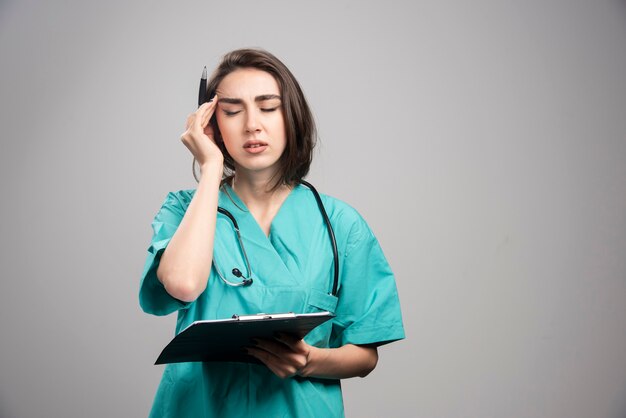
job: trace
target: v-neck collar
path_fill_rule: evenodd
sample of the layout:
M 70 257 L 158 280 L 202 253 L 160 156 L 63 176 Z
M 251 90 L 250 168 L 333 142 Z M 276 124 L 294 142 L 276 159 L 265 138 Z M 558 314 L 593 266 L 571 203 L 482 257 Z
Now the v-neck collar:
M 229 211 L 237 221 L 241 234 L 241 238 L 247 250 L 254 276 L 267 283 L 270 278 L 276 275 L 284 277 L 297 277 L 300 272 L 291 270 L 288 266 L 289 262 L 281 257 L 281 251 L 273 244 L 283 230 L 276 230 L 276 226 L 280 224 L 280 219 L 289 214 L 289 207 L 295 195 L 301 192 L 302 185 L 296 185 L 285 199 L 271 223 L 269 238 L 265 234 L 245 204 L 229 185 L 224 185 L 220 192 L 218 201 L 219 206 Z M 266 266 L 272 266 L 272 272 L 265 271 Z M 289 234 L 292 231 L 284 231 Z

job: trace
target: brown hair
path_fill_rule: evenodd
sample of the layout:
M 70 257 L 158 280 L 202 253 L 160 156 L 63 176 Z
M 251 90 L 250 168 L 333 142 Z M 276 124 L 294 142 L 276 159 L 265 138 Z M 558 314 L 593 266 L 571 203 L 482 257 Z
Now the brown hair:
M 275 78 L 279 87 L 281 98 L 281 105 L 285 121 L 286 143 L 285 149 L 279 160 L 279 168 L 273 181 L 272 190 L 283 184 L 292 186 L 304 178 L 309 170 L 317 137 L 315 123 L 301 87 L 289 69 L 276 57 L 270 53 L 261 49 L 239 49 L 230 52 L 225 55 L 207 83 L 207 97 L 212 98 L 216 94 L 216 90 L 221 81 L 229 74 L 237 69 L 252 68 L 267 72 Z M 216 143 L 224 155 L 224 178 L 228 179 L 234 175 L 235 168 L 233 159 L 228 153 L 223 142 L 216 119 L 214 116 L 210 122 L 213 128 Z M 194 164 L 193 176 L 198 180 Z

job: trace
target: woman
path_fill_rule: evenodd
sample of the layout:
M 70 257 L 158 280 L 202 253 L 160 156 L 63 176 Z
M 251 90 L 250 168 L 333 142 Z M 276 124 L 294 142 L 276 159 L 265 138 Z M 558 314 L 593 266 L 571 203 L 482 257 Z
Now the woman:
M 378 361 L 378 345 L 405 338 L 394 278 L 375 237 L 359 214 L 347 204 L 325 195 L 321 198 L 337 240 L 339 277 L 335 296 L 333 292 L 334 257 L 324 219 L 311 190 L 299 183 L 309 170 L 315 139 L 315 129 L 312 115 L 297 81 L 283 63 L 265 50 L 243 49 L 227 53 L 207 84 L 210 100 L 189 116 L 181 139 L 196 160 L 202 174 L 196 189 L 169 194 L 153 223 L 154 234 L 140 289 L 140 303 L 145 312 L 161 316 L 178 310 L 177 333 L 196 320 L 229 318 L 234 314 L 331 311 L 336 317 L 315 329 L 302 340 L 283 335 L 271 340 L 255 340 L 246 351 L 262 364 L 238 363 L 181 363 L 167 365 L 152 409 L 152 417 L 231 417 L 236 416 L 283 417 L 327 417 L 344 416 L 339 379 L 369 374 Z M 227 209 L 237 220 L 248 259 L 246 263 L 230 218 L 217 211 L 218 206 Z M 230 266 L 248 267 L 252 270 L 251 285 L 239 286 L 243 273 Z

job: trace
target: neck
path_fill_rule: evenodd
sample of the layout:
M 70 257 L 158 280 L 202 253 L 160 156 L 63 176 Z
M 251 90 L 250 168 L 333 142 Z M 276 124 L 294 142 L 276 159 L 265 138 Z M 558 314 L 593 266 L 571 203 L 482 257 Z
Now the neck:
M 232 187 L 239 197 L 244 203 L 252 216 L 254 217 L 262 231 L 269 237 L 272 221 L 291 191 L 291 187 L 283 184 L 272 190 L 272 183 L 267 179 L 260 179 L 257 177 L 250 177 L 236 173 L 232 183 Z
M 274 184 L 270 176 L 263 177 L 257 176 L 250 176 L 238 171 L 232 181 L 232 187 L 239 197 L 246 205 L 250 210 L 253 207 L 265 207 L 270 206 L 274 203 L 281 202 L 292 188 L 283 184 L 272 190 Z

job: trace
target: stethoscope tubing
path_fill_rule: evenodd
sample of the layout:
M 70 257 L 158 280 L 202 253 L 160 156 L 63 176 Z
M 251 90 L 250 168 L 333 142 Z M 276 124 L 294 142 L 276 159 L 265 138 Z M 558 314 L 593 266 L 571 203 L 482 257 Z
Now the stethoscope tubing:
M 333 254 L 333 264 L 334 268 L 333 279 L 333 285 L 331 293 L 332 296 L 336 296 L 337 292 L 339 275 L 339 267 L 338 252 L 335 235 L 330 221 L 320 196 L 319 194 L 313 185 L 304 180 L 301 180 L 300 183 L 306 186 L 312 191 L 324 220 L 327 227 L 327 229 L 331 243 Z
M 339 259 L 337 246 L 334 231 L 320 196 L 315 187 L 303 179 L 299 182 L 310 189 L 314 196 L 321 214 L 326 225 L 333 253 L 333 285 L 330 295 L 337 296 L 339 277 Z M 243 244 L 238 224 L 234 216 L 227 210 L 221 207 L 217 207 L 218 212 L 228 217 L 232 223 L 236 233 L 239 244 L 243 254 L 247 270 L 247 275 L 243 276 L 237 267 L 233 269 L 233 274 L 242 278 L 242 282 L 233 283 L 227 280 L 219 270 L 213 259 L 213 265 L 220 279 L 226 284 L 234 287 L 247 286 L 253 283 L 252 272 L 246 251 Z

